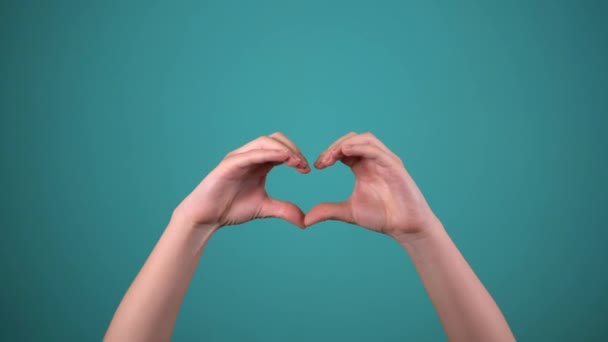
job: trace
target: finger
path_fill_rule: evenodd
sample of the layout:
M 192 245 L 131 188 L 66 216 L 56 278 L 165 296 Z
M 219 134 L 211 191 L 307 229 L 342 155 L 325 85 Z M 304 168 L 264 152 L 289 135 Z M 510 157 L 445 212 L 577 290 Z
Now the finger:
M 347 144 L 366 144 L 375 146 L 384 151 L 387 155 L 396 160 L 400 159 L 377 138 L 370 132 L 365 132 L 367 133 L 358 134 L 347 137 L 333 145 L 322 158 L 318 161 L 315 166 L 320 169 L 322 169 L 331 165 L 337 160 L 341 160 L 341 158 L 335 158 L 335 155 L 341 151 L 339 151 L 341 146 Z M 350 163 L 346 163 L 347 165 Z
M 378 165 L 385 166 L 389 166 L 393 158 L 384 150 L 377 146 L 369 144 L 345 144 L 337 148 L 328 158 L 326 166 L 331 166 L 338 160 L 344 161 L 346 165 L 352 166 L 352 163 L 358 158 L 362 158 L 375 161 Z
M 342 141 L 340 145 L 349 144 L 368 144 L 376 146 L 388 153 L 392 153 L 390 149 L 379 139 L 375 135 L 370 132 L 366 132 L 364 133 L 358 134 Z
M 303 160 L 305 164 L 304 166 L 308 168 L 310 168 L 308 161 L 299 148 L 286 136 L 282 133 L 280 132 L 276 132 L 270 135 L 269 136 L 269 137 L 278 141 L 286 146 L 296 153 Z
M 258 149 L 262 148 L 265 149 L 286 149 L 290 150 L 290 148 L 281 143 L 274 139 L 268 136 L 261 136 L 257 138 L 230 152 L 227 156 L 231 156 L 232 155 L 249 151 L 254 149 Z
M 306 227 L 310 226 L 323 221 L 330 220 L 337 220 L 349 223 L 354 223 L 354 221 L 350 208 L 346 202 L 328 202 L 324 203 L 321 203 L 313 207 L 306 215 L 304 219 L 304 223 Z
M 289 166 L 296 168 L 300 164 L 301 160 L 296 155 L 285 149 L 256 149 L 232 155 L 225 160 L 225 162 L 240 168 L 245 168 L 257 165 L 269 163 L 278 164 L 284 163 Z
M 304 221 L 305 214 L 303 212 L 299 207 L 294 204 L 290 202 L 275 199 L 271 198 L 267 198 L 262 204 L 258 217 L 263 218 L 269 217 L 273 217 L 280 218 L 289 222 L 301 228 L 305 228 Z
M 279 141 L 287 146 L 291 149 L 299 154 L 302 158 L 302 159 L 306 159 L 302 152 L 301 151 L 293 141 L 292 141 L 284 134 L 280 132 L 275 132 L 268 136 L 274 139 Z
M 296 165 L 296 169 L 302 173 L 306 173 L 310 171 L 307 163 L 300 157 L 298 155 L 297 151 L 292 150 L 289 146 L 275 139 L 268 136 L 262 136 L 244 145 L 229 153 L 226 157 L 228 157 L 256 149 L 284 149 L 297 156 L 301 163 L 301 165 Z
M 314 163 L 315 167 L 318 167 L 319 163 L 326 157 L 327 153 L 333 149 L 334 147 L 338 145 L 343 141 L 349 138 L 357 135 L 357 133 L 353 132 L 349 132 L 349 133 L 343 136 L 330 145 L 326 150 L 322 152 Z

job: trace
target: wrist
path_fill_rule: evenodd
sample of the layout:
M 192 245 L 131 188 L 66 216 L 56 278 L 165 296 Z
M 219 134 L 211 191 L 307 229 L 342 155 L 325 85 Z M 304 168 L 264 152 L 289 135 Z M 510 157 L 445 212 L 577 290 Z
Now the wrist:
M 193 220 L 191 216 L 181 209 L 181 206 L 178 206 L 173 212 L 170 221 L 170 226 L 175 227 L 180 230 L 193 232 L 204 233 L 210 235 L 212 234 L 222 226 L 210 222 L 208 223 L 198 223 Z
M 441 222 L 437 217 L 433 216 L 431 220 L 430 218 L 425 224 L 421 225 L 421 228 L 414 232 L 398 233 L 390 236 L 394 239 L 407 250 L 408 249 L 413 249 L 417 246 L 425 243 L 430 240 L 436 239 L 440 235 L 446 231 Z
M 187 253 L 187 255 L 198 257 L 213 234 L 218 229 L 214 226 L 200 225 L 194 225 L 190 219 L 186 216 L 174 213 L 168 225 L 163 234 L 162 240 L 171 242 L 166 242 Z

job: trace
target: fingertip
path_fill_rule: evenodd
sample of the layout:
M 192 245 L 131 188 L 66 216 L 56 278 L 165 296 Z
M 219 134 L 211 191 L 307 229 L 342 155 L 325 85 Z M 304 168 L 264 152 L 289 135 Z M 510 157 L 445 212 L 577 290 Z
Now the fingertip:
M 297 168 L 301 161 L 299 158 L 292 154 L 289 154 L 288 152 L 288 157 L 285 161 L 285 164 L 291 167 Z
M 334 154 L 332 153 L 327 153 L 319 162 L 319 168 L 322 169 L 332 165 L 332 162 Z
M 305 228 L 304 218 L 305 220 L 305 214 L 302 209 L 293 203 L 289 202 L 276 200 L 275 204 L 276 203 L 282 203 L 283 209 L 275 216 L 282 218 L 287 221 L 293 224 L 301 229 Z
M 338 159 L 333 157 L 331 158 L 327 161 L 325 162 L 324 167 L 324 168 L 332 166 L 336 163 Z
M 315 225 L 319 223 L 327 220 L 328 219 L 314 218 L 314 219 L 309 217 L 309 215 L 306 215 L 304 219 L 304 224 L 305 228 L 308 228 Z
M 306 160 L 302 160 L 301 164 L 300 162 L 300 167 L 303 169 L 309 169 L 310 171 L 310 165 Z
M 323 203 L 320 203 L 311 208 L 308 212 L 304 218 L 304 224 L 308 227 L 319 223 L 325 221 L 332 220 L 336 220 L 351 223 L 353 222 L 352 215 L 349 210 L 347 202 L 327 202 Z
M 294 162 L 287 164 L 297 170 L 299 172 L 304 174 L 309 173 L 311 169 L 309 164 L 301 159 L 297 158 Z
M 322 220 L 318 213 L 319 207 L 319 205 L 317 205 L 312 208 L 306 214 L 304 218 L 304 224 L 306 228 L 307 228 L 316 224 L 322 221 Z
M 298 218 L 296 220 L 292 221 L 292 223 L 302 230 L 306 228 L 305 221 L 305 214 L 298 208 L 300 214 Z
M 310 165 L 308 160 L 304 155 L 303 153 L 299 153 L 301 154 L 301 157 L 306 165 Z
M 306 227 L 304 223 L 304 218 L 302 217 L 298 217 L 300 218 L 282 218 L 286 221 L 292 224 L 301 229 L 305 229 Z
M 320 166 L 321 158 L 323 154 L 319 155 L 313 164 L 317 169 L 319 164 Z
M 307 228 L 315 224 L 315 222 L 311 220 L 308 216 L 307 214 L 304 219 L 304 226 Z
M 299 172 L 303 174 L 307 174 L 311 172 L 311 169 L 308 165 L 302 168 L 298 169 Z

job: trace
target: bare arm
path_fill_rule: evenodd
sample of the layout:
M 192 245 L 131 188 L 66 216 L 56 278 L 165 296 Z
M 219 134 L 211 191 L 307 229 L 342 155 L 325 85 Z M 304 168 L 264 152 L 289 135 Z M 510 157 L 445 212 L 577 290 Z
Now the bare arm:
M 441 224 L 438 222 L 433 226 L 428 227 L 428 231 L 414 238 L 403 237 L 398 240 L 410 256 L 437 312 L 448 337 L 450 341 L 511 341 L 515 340 L 506 321 L 494 300 L 468 264 Z
M 322 203 L 312 208 L 305 218 L 306 226 L 325 220 L 334 219 L 358 225 L 391 236 L 403 246 L 411 258 L 437 312 L 450 341 L 515 341 L 514 337 L 506 321 L 497 305 L 450 238 L 442 225 L 429 207 L 415 183 L 406 170 L 401 160 L 371 133 L 360 134 L 349 133 L 337 141 L 321 154 L 315 163 L 316 168 L 323 169 L 340 161 L 350 167 L 355 176 L 355 186 L 352 194 L 346 201 L 337 203 Z
M 224 225 L 240 224 L 256 218 L 267 217 L 277 217 L 282 218 L 298 226 L 303 227 L 304 214 L 298 207 L 291 203 L 270 198 L 265 190 L 265 180 L 268 173 L 274 166 L 284 163 L 303 173 L 310 172 L 310 167 L 295 145 L 279 132 L 270 136 L 259 138 L 230 153 L 197 187 L 176 209 L 169 224 L 147 260 L 122 300 L 105 335 L 104 341 L 169 341 L 172 334 L 179 309 L 205 246 L 212 234 Z
M 169 341 L 172 333 L 179 309 L 203 250 L 215 227 L 192 227 L 182 218 L 174 217 L 166 229 L 144 265 L 128 290 L 115 314 L 104 340 L 109 341 Z

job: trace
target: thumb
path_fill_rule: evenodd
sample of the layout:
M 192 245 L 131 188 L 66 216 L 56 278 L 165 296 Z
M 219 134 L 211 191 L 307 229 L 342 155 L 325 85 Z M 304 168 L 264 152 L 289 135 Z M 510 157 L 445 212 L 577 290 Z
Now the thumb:
M 275 199 L 268 197 L 263 203 L 260 211 L 258 217 L 264 218 L 269 217 L 274 217 L 283 219 L 301 228 L 305 228 L 304 221 L 304 213 L 299 207 L 294 204 L 290 202 Z
M 349 223 L 354 223 L 354 221 L 350 208 L 346 202 L 336 202 L 332 203 L 321 203 L 315 206 L 306 214 L 304 222 L 306 227 L 307 227 L 326 220 L 337 220 Z

